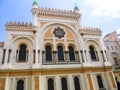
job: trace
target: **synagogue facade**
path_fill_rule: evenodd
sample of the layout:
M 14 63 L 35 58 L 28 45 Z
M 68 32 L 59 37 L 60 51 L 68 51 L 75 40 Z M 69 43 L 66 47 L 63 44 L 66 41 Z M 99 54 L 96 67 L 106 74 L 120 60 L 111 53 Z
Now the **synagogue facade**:
M 81 14 L 78 7 L 76 5 L 73 11 L 62 10 L 49 8 L 41 8 L 35 0 L 32 7 L 33 23 L 15 22 L 7 22 L 5 26 L 6 28 L 6 38 L 5 42 L 0 42 L 0 90 L 117 90 L 117 88 L 114 76 L 112 69 L 112 66 L 107 55 L 106 50 L 102 37 L 102 31 L 98 28 L 85 27 L 81 26 Z

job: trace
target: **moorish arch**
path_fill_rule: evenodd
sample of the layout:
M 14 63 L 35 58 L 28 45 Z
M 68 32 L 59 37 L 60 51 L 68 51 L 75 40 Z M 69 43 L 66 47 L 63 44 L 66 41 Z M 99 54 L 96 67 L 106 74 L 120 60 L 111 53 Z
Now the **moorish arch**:
M 87 51 L 88 51 L 89 55 L 89 57 L 90 57 L 92 61 L 98 61 L 100 56 L 100 52 L 98 52 L 102 49 L 101 48 L 98 41 L 94 40 L 87 40 L 85 43 Z
M 31 38 L 25 37 L 16 37 L 13 41 L 11 45 L 11 49 L 13 54 L 11 54 L 13 58 L 14 56 L 14 61 L 17 62 L 21 61 L 19 62 L 25 62 L 30 61 L 28 62 L 32 61 L 29 59 L 32 58 L 32 54 L 30 53 L 33 53 L 34 45 L 35 47 L 33 40 Z
M 50 43 L 51 43 L 55 41 L 57 43 L 66 43 L 64 44 L 69 43 L 76 43 L 74 44 L 78 47 L 80 47 L 77 42 L 79 41 L 78 37 L 77 30 L 76 30 L 71 26 L 66 24 L 60 23 L 49 23 L 45 25 L 41 28 L 41 31 L 38 31 L 38 35 L 40 35 L 41 39 L 38 41 L 41 42 L 47 43 L 45 42 Z M 57 34 L 61 34 L 59 33 L 61 32 L 65 35 L 61 36 L 57 36 Z M 61 29 L 60 32 L 58 32 L 59 30 L 54 31 L 56 30 L 54 29 Z M 42 33 L 41 35 L 39 34 Z M 44 49 L 44 44 L 43 47 Z M 54 33 L 58 33 L 56 34 Z

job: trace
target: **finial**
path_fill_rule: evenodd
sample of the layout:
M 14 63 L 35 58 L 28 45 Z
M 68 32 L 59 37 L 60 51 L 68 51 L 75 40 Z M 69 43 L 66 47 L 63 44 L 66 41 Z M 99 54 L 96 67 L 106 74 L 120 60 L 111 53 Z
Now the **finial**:
M 79 8 L 76 4 L 75 2 L 74 11 L 79 11 Z
M 38 5 L 38 0 L 34 0 L 33 5 L 36 5 L 34 4 Z

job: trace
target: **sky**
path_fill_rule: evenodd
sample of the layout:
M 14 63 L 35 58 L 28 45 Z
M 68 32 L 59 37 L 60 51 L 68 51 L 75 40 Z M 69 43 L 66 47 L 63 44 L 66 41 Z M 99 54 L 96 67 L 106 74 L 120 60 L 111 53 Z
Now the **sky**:
M 80 11 L 81 15 L 82 13 L 81 22 L 82 26 L 87 27 L 94 27 L 101 28 L 102 32 L 103 32 L 103 36 L 114 31 L 117 31 L 115 32 L 120 33 L 120 0 L 38 0 L 39 5 L 40 7 L 55 8 L 60 9 L 73 10 L 75 3 L 79 7 Z M 34 0 L 0 0 L 0 42 L 5 41 L 6 32 L 5 27 L 6 22 L 9 21 L 17 21 L 24 22 L 32 22 L 32 15 L 31 11 L 32 7 L 32 4 Z

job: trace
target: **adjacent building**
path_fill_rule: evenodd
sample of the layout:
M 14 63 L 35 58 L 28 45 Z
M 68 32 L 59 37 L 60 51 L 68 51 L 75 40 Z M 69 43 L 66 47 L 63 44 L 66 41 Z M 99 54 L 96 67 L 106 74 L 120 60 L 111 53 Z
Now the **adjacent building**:
M 49 8 L 45 8 L 39 7 L 38 3 L 35 0 L 32 7 L 33 23 L 7 22 L 5 26 L 6 26 L 6 38 L 5 42 L 0 42 L 0 90 L 117 90 L 117 88 L 114 76 L 112 69 L 112 65 L 110 63 L 110 59 L 107 55 L 105 46 L 102 37 L 102 32 L 99 28 L 95 28 L 85 27 L 81 26 L 81 14 L 78 7 L 76 5 L 73 11 L 69 11 Z
M 108 34 L 104 37 L 104 41 L 107 51 L 107 53 L 110 59 L 109 59 L 113 67 L 113 71 L 115 75 L 117 81 L 120 82 L 120 45 L 119 34 L 116 33 L 118 32 L 113 32 L 109 34 Z

